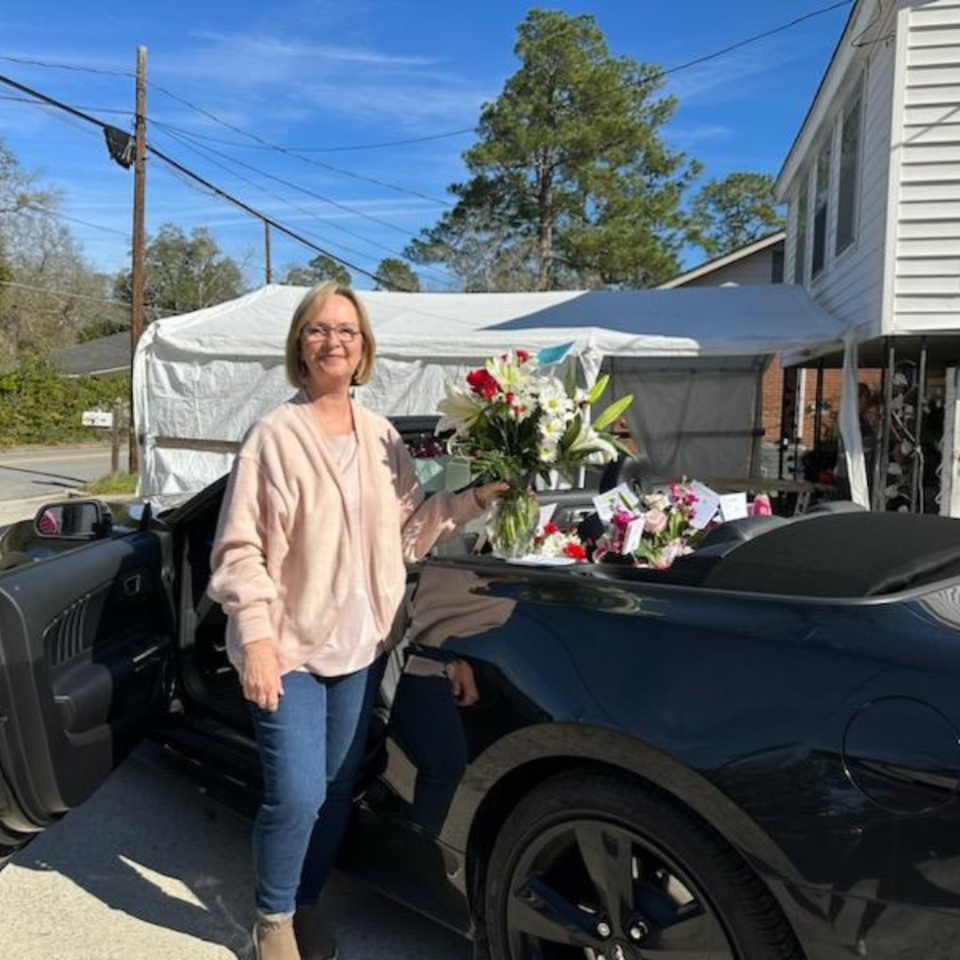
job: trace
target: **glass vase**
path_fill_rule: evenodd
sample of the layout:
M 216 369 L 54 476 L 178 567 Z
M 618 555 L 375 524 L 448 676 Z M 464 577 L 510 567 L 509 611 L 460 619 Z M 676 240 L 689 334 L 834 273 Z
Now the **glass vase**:
M 539 514 L 539 503 L 535 494 L 528 488 L 511 490 L 501 495 L 493 504 L 490 518 L 487 525 L 487 534 L 494 555 L 503 559 L 512 560 L 525 556 L 532 552 Z

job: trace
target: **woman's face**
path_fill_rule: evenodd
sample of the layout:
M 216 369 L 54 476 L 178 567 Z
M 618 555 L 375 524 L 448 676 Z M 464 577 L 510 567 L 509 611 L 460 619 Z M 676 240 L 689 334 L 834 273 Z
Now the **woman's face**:
M 307 369 L 307 380 L 327 388 L 348 385 L 361 360 L 363 343 L 359 315 L 350 299 L 337 294 L 328 297 L 313 310 L 301 333 L 301 354 Z

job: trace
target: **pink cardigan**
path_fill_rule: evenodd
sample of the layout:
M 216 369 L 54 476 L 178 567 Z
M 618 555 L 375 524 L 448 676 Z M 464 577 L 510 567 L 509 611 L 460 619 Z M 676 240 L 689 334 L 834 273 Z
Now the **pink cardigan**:
M 437 494 L 425 501 L 410 457 L 398 433 L 386 419 L 354 404 L 353 412 L 359 446 L 362 530 L 345 510 L 340 475 L 307 400 L 300 393 L 268 414 L 248 432 L 233 468 L 221 510 L 211 561 L 212 575 L 207 592 L 228 614 L 227 651 L 233 665 L 239 666 L 242 646 L 265 637 L 275 642 L 284 673 L 302 666 L 330 635 L 350 585 L 351 551 L 363 549 L 375 623 L 381 636 L 393 641 L 406 583 L 405 561 L 421 558 L 437 540 L 453 534 L 457 527 L 483 513 L 472 491 Z

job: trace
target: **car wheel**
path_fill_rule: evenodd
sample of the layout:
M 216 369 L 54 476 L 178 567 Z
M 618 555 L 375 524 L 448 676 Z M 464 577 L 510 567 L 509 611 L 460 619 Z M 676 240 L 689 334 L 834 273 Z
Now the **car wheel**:
M 585 775 L 581 772 L 554 777 L 527 796 L 511 813 L 494 844 L 487 872 L 484 910 L 492 960 L 562 960 L 566 958 L 632 960 L 673 955 L 701 960 L 800 960 L 804 955 L 772 896 L 736 852 L 705 823 L 664 794 L 611 775 Z

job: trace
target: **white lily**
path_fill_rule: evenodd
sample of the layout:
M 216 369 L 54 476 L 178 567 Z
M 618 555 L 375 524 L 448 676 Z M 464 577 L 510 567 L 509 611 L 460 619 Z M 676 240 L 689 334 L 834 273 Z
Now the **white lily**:
M 529 368 L 533 364 L 521 364 L 514 351 L 510 350 L 507 354 L 487 359 L 485 363 L 486 369 L 497 381 L 504 393 L 518 393 L 530 379 L 531 375 Z
M 615 460 L 618 455 L 616 447 L 606 439 L 602 437 L 588 424 L 584 423 L 575 439 L 568 449 L 568 453 L 578 453 L 589 457 L 590 463 L 605 463 Z
M 459 436 L 465 434 L 480 415 L 482 409 L 479 403 L 453 385 L 448 381 L 445 386 L 446 397 L 438 402 L 438 410 L 442 415 L 436 427 L 436 433 L 442 433 L 450 429 L 454 429 L 454 436 Z

